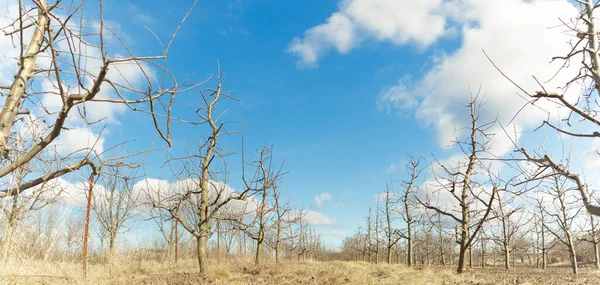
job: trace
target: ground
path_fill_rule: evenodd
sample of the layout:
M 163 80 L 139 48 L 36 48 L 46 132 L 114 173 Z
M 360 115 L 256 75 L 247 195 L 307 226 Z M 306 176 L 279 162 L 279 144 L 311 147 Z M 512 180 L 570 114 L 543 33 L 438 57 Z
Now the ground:
M 313 284 L 318 285 L 367 284 L 536 284 L 599 284 L 600 272 L 594 269 L 582 269 L 580 275 L 574 278 L 568 267 L 550 267 L 546 271 L 530 268 L 520 268 L 508 271 L 499 268 L 473 269 L 462 275 L 455 274 L 451 268 L 433 267 L 410 269 L 402 265 L 372 264 L 361 262 L 284 262 L 280 264 L 269 263 L 259 266 L 243 261 L 233 261 L 210 265 L 208 276 L 198 276 L 193 260 L 179 262 L 177 265 L 147 261 L 117 261 L 110 264 L 96 264 L 90 265 L 87 278 L 83 278 L 79 263 L 47 263 L 22 261 L 7 263 L 0 274 L 0 284 L 232 284 L 236 285 L 249 284 Z

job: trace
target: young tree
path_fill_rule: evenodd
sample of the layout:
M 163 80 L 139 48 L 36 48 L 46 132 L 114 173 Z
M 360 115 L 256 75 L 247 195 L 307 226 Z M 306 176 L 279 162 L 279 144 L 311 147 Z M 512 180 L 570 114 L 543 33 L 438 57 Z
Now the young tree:
M 559 242 L 566 246 L 568 250 L 573 274 L 578 274 L 577 258 L 575 244 L 575 238 L 573 230 L 573 224 L 575 219 L 582 209 L 574 204 L 578 202 L 570 192 L 567 186 L 568 179 L 563 178 L 555 175 L 545 191 L 546 194 L 552 197 L 552 205 L 544 204 L 543 198 L 537 200 L 538 206 L 550 219 L 542 225 Z
M 108 235 L 109 246 L 109 258 L 112 258 L 114 254 L 115 242 L 118 234 L 127 231 L 133 221 L 135 209 L 138 197 L 132 190 L 134 177 L 129 173 L 124 170 L 125 166 L 111 166 L 104 169 L 105 173 L 101 178 L 101 183 L 104 191 L 98 195 L 92 196 L 92 205 L 96 218 L 104 232 Z
M 259 200 L 257 209 L 254 221 L 250 224 L 244 224 L 240 220 L 241 228 L 248 236 L 256 241 L 255 264 L 259 266 L 263 249 L 263 245 L 267 232 L 271 230 L 276 224 L 267 225 L 268 216 L 276 209 L 270 203 L 269 198 L 271 195 L 271 191 L 277 191 L 279 180 L 284 173 L 281 172 L 283 164 L 278 168 L 273 168 L 272 155 L 272 149 L 264 147 L 260 153 L 260 159 L 254 164 L 257 169 L 254 181 L 246 184 L 247 189 L 251 189 L 253 196 Z M 284 213 L 278 212 L 278 216 Z
M 424 168 L 420 166 L 422 159 L 414 156 L 410 156 L 410 161 L 405 165 L 405 170 L 408 175 L 408 179 L 401 182 L 401 187 L 403 191 L 401 195 L 402 210 L 400 210 L 400 215 L 406 226 L 406 232 L 398 231 L 398 233 L 402 238 L 406 239 L 407 245 L 407 265 L 410 267 L 414 265 L 414 247 L 413 249 L 414 225 L 420 221 L 414 217 L 414 212 L 416 208 L 413 201 L 413 197 L 416 186 L 415 185 L 416 181 Z
M 215 113 L 217 104 L 224 98 L 233 98 L 222 91 L 221 75 L 217 79 L 217 87 L 213 89 L 210 88 L 200 94 L 205 106 L 196 110 L 196 114 L 200 117 L 203 123 L 209 126 L 210 132 L 204 142 L 199 143 L 198 152 L 181 158 L 173 158 L 170 162 L 182 162 L 180 175 L 174 174 L 179 177 L 179 189 L 159 200 L 154 193 L 148 193 L 153 207 L 166 210 L 170 216 L 177 220 L 182 227 L 196 238 L 199 269 L 200 274 L 206 274 L 208 265 L 207 252 L 208 238 L 212 234 L 211 227 L 216 220 L 229 219 L 237 219 L 245 213 L 245 207 L 233 217 L 231 212 L 224 210 L 235 201 L 242 201 L 249 197 L 250 187 L 238 193 L 230 191 L 226 183 L 218 182 L 213 179 L 216 173 L 213 164 L 216 160 L 224 157 L 228 154 L 223 152 L 218 144 L 221 137 L 232 133 L 225 130 L 225 122 L 221 121 L 221 116 Z M 187 210 L 181 214 L 180 210 Z
M 539 218 L 536 216 L 534 216 L 535 221 L 536 241 L 536 250 L 541 251 L 542 269 L 546 270 L 547 262 L 547 251 L 548 249 L 546 245 L 546 234 L 545 230 L 546 226 L 545 227 L 546 221 L 545 216 L 540 203 L 537 203 L 537 210 L 539 213 Z M 539 269 L 539 258 L 535 261 Z
M 599 233 L 600 235 L 600 230 L 597 219 L 594 215 L 589 215 L 589 224 L 586 224 L 586 229 L 583 231 L 587 234 L 585 236 L 578 239 L 579 240 L 586 242 L 592 245 L 594 252 L 594 261 L 596 269 L 600 269 L 600 255 L 599 250 L 600 240 Z
M 370 206 L 368 209 L 368 216 L 366 217 L 367 227 L 367 231 L 366 235 L 367 243 L 366 241 L 368 259 L 369 263 L 372 263 L 373 251 L 373 245 L 372 224 L 372 210 Z
M 510 255 L 515 249 L 515 240 L 521 238 L 524 233 L 520 230 L 529 222 L 530 217 L 526 217 L 522 206 L 517 204 L 515 200 L 516 197 L 507 191 L 497 191 L 497 206 L 492 209 L 499 227 L 490 227 L 489 235 L 492 241 L 498 245 L 504 257 L 504 265 L 506 270 L 510 269 Z
M 398 242 L 401 238 L 397 231 L 392 227 L 392 223 L 394 219 L 392 215 L 394 211 L 395 199 L 391 189 L 388 183 L 386 183 L 386 190 L 385 195 L 384 208 L 385 222 L 384 233 L 386 240 L 385 248 L 386 248 L 387 263 L 390 264 L 392 263 L 393 249 Z
M 274 187 L 272 192 L 274 204 L 274 225 L 276 233 L 275 234 L 275 245 L 273 246 L 275 249 L 275 255 L 276 263 L 280 263 L 280 259 L 282 244 L 284 242 L 289 238 L 285 236 L 285 230 L 292 223 L 296 221 L 287 221 L 286 218 L 291 210 L 289 203 L 285 206 L 281 204 L 280 197 L 281 199 L 281 194 L 277 187 Z

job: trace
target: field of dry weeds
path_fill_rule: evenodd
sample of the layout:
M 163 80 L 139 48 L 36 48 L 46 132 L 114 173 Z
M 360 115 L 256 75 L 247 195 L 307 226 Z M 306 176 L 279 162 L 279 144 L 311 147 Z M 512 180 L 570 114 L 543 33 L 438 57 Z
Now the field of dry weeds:
M 211 265 L 208 276 L 199 276 L 196 272 L 196 264 L 191 260 L 180 262 L 176 265 L 149 261 L 119 261 L 108 264 L 96 264 L 90 265 L 87 279 L 82 277 L 79 264 L 71 263 L 53 263 L 45 264 L 38 262 L 19 261 L 6 264 L 0 274 L 0 284 L 237 284 L 308 284 L 331 285 L 354 284 L 555 284 L 599 284 L 600 273 L 590 269 L 584 269 L 577 278 L 573 278 L 568 268 L 556 267 L 544 271 L 536 269 L 515 269 L 508 272 L 500 269 L 474 269 L 458 277 L 450 268 L 433 267 L 410 269 L 402 265 L 372 264 L 361 262 L 287 262 L 279 264 L 270 263 L 256 267 L 249 262 L 237 261 Z

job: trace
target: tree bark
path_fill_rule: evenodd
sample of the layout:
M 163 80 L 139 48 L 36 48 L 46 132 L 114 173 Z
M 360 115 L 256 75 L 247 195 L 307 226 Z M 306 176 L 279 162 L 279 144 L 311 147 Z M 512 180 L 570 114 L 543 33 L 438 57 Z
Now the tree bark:
M 504 249 L 504 261 L 505 269 L 508 270 L 510 269 L 510 250 L 507 244 L 505 242 L 504 246 L 503 251 Z
M 199 268 L 199 272 L 202 276 L 203 275 L 207 273 L 207 266 L 208 264 L 206 247 L 207 245 L 207 238 L 203 236 L 201 236 L 196 238 L 197 240 L 197 255 Z
M 0 153 L 6 153 L 8 147 L 7 143 L 10 136 L 10 132 L 12 127 L 16 121 L 15 119 L 19 111 L 20 107 L 29 79 L 33 77 L 33 72 L 37 56 L 44 41 L 44 35 L 48 26 L 49 21 L 47 12 L 48 6 L 46 0 L 38 0 L 37 3 L 40 8 L 37 9 L 38 13 L 37 20 L 35 24 L 36 28 L 24 54 L 20 61 L 19 69 L 14 77 L 15 79 L 9 91 L 8 96 L 4 102 L 4 106 L 0 114 Z

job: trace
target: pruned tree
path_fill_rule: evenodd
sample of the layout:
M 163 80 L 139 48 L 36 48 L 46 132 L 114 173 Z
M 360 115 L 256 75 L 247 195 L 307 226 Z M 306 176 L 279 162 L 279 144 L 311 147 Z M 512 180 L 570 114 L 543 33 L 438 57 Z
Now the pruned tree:
M 421 166 L 422 158 L 417 158 L 413 155 L 409 156 L 409 161 L 405 166 L 405 170 L 408 177 L 407 179 L 401 182 L 401 186 L 400 201 L 402 206 L 398 210 L 401 218 L 404 222 L 406 226 L 406 230 L 398 230 L 397 232 L 399 236 L 406 240 L 407 244 L 407 264 L 409 267 L 414 265 L 414 250 L 413 245 L 414 231 L 414 227 L 420 220 L 415 217 L 415 212 L 417 205 L 414 200 L 414 192 L 415 194 L 417 180 L 424 168 Z
M 305 217 L 308 211 L 301 208 L 290 215 L 294 218 L 288 219 L 290 220 L 296 221 L 295 226 L 289 226 L 289 233 L 290 251 L 297 259 L 297 261 L 305 260 L 312 253 L 318 250 L 320 245 L 320 235 L 312 229 Z
M 209 88 L 200 93 L 204 105 L 196 110 L 196 114 L 201 118 L 201 122 L 209 126 L 209 134 L 204 140 L 198 144 L 198 152 L 182 157 L 174 158 L 169 161 L 171 169 L 173 163 L 180 162 L 181 170 L 177 173 L 173 173 L 178 179 L 178 189 L 157 199 L 157 195 L 151 191 L 148 195 L 154 208 L 158 208 L 166 210 L 172 218 L 176 219 L 182 227 L 196 238 L 199 269 L 200 274 L 206 274 L 208 262 L 207 247 L 209 238 L 212 233 L 212 225 L 217 220 L 223 220 L 238 219 L 246 213 L 247 209 L 241 208 L 234 212 L 227 210 L 227 206 L 233 205 L 234 201 L 243 201 L 250 197 L 251 188 L 244 189 L 240 192 L 230 191 L 226 182 L 218 182 L 215 178 L 218 173 L 215 168 L 214 163 L 228 154 L 219 147 L 219 143 L 222 136 L 234 133 L 225 130 L 225 122 L 221 120 L 221 115 L 217 113 L 216 105 L 226 98 L 233 99 L 230 95 L 223 92 L 222 88 L 221 75 L 218 75 L 216 88 Z
M 379 216 L 380 208 L 380 198 L 377 194 L 376 199 L 375 220 L 374 234 L 375 242 L 374 246 L 375 250 L 375 263 L 378 264 L 379 262 L 380 240 L 380 220 Z
M 175 253 L 179 238 L 178 233 L 178 224 L 174 218 L 170 215 L 169 211 L 163 208 L 153 207 L 152 203 L 140 203 L 137 207 L 142 207 L 144 216 L 147 217 L 146 220 L 150 220 L 154 223 L 164 242 L 165 249 L 168 254 L 173 254 L 176 259 L 177 257 Z M 145 179 L 141 182 L 144 192 L 139 195 L 145 195 L 139 199 L 141 200 L 150 198 L 157 201 L 165 201 L 173 195 L 174 187 L 168 184 L 156 185 L 149 179 Z M 175 205 L 173 201 L 171 206 Z
M 390 185 L 386 182 L 386 188 L 383 212 L 385 216 L 385 226 L 383 230 L 386 240 L 385 249 L 386 247 L 386 260 L 388 264 L 392 264 L 393 250 L 394 246 L 398 243 L 401 238 L 397 231 L 393 228 L 392 223 L 394 220 L 393 212 L 394 214 L 394 206 L 396 203 L 397 198 L 395 198 L 393 193 L 391 188 L 390 190 Z
M 104 191 L 96 195 L 92 196 L 92 207 L 96 218 L 100 226 L 107 236 L 108 240 L 109 258 L 114 256 L 115 242 L 118 235 L 126 231 L 132 226 L 135 216 L 134 210 L 136 206 L 139 193 L 134 193 L 133 188 L 134 174 L 127 172 L 125 167 L 117 165 L 106 167 L 100 181 Z
M 580 202 L 576 199 L 568 185 L 569 180 L 561 176 L 553 175 L 551 181 L 544 190 L 544 193 L 550 196 L 553 201 L 549 204 L 544 203 L 544 198 L 539 198 L 537 201 L 538 206 L 548 218 L 546 222 L 542 224 L 547 231 L 559 242 L 566 246 L 568 251 L 573 274 L 578 274 L 577 256 L 575 243 L 576 241 L 573 229 L 575 219 L 579 214 L 582 209 L 575 204 Z
M 439 264 L 445 267 L 447 266 L 446 261 L 445 252 L 446 248 L 445 233 L 445 222 L 442 218 L 442 214 L 436 212 L 432 215 L 428 214 L 427 216 L 430 226 L 435 229 L 437 234 L 437 246 L 438 252 Z
M 272 188 L 272 196 L 274 203 L 274 219 L 275 237 L 274 246 L 272 246 L 275 250 L 275 257 L 276 263 L 279 263 L 283 244 L 289 237 L 285 236 L 286 228 L 296 221 L 292 220 L 287 220 L 288 214 L 291 210 L 289 203 L 285 205 L 281 205 L 281 194 L 277 187 Z
M 541 251 L 541 257 L 537 258 L 536 263 L 539 269 L 539 262 L 540 258 L 542 262 L 542 269 L 546 270 L 547 262 L 547 251 L 548 249 L 546 239 L 546 232 L 545 228 L 546 220 L 544 212 L 541 207 L 542 206 L 540 203 L 536 203 L 537 214 L 538 212 L 540 216 L 534 215 L 535 224 L 536 240 L 536 249 L 538 252 Z
M 266 235 L 272 228 L 277 226 L 277 222 L 269 224 L 269 217 L 276 210 L 275 203 L 271 204 L 271 191 L 277 191 L 280 178 L 286 173 L 282 173 L 283 164 L 276 168 L 274 167 L 273 162 L 272 148 L 263 147 L 260 153 L 259 160 L 254 163 L 256 170 L 253 181 L 245 183 L 247 189 L 251 189 L 250 193 L 259 201 L 253 221 L 247 224 L 239 221 L 241 225 L 240 229 L 244 231 L 249 237 L 256 241 L 255 264 L 259 266 L 260 262 Z M 285 213 L 279 209 L 275 216 L 282 217 Z M 280 241 L 281 225 L 279 222 L 278 233 L 278 240 Z M 276 194 L 273 198 L 277 198 Z
M 459 161 L 455 162 L 456 166 L 447 165 L 437 162 L 437 166 L 441 169 L 441 174 L 434 171 L 435 179 L 435 186 L 440 187 L 434 192 L 443 191 L 445 196 L 449 196 L 449 200 L 446 205 L 437 205 L 431 201 L 429 197 L 420 198 L 418 202 L 426 208 L 441 214 L 455 221 L 458 229 L 457 241 L 460 245 L 457 272 L 462 274 L 466 269 L 469 250 L 485 222 L 489 219 L 493 201 L 499 188 L 489 174 L 488 167 L 482 163 L 481 158 L 487 154 L 492 134 L 487 133 L 496 121 L 480 124 L 478 123 L 480 106 L 476 96 L 467 106 L 470 112 L 470 125 L 467 129 L 468 137 L 464 140 L 457 139 L 455 143 L 462 150 L 465 157 Z M 477 174 L 483 174 L 491 177 L 488 181 L 479 181 L 475 179 Z
M 589 215 L 585 225 L 583 227 L 583 232 L 586 234 L 578 239 L 578 240 L 586 242 L 592 245 L 593 249 L 594 260 L 595 268 L 600 270 L 600 254 L 599 250 L 600 242 L 600 225 L 598 225 L 598 222 L 594 215 Z
M 515 241 L 520 238 L 526 233 L 522 230 L 534 216 L 527 216 L 524 212 L 524 207 L 515 201 L 516 196 L 508 191 L 497 191 L 497 206 L 492 209 L 497 225 L 492 226 L 488 232 L 488 235 L 493 242 L 499 247 L 504 259 L 504 266 L 506 270 L 510 269 L 510 262 L 511 254 L 515 249 Z
M 373 241 L 372 226 L 373 224 L 372 219 L 373 221 L 372 214 L 372 209 L 370 206 L 368 209 L 368 214 L 366 218 L 367 226 L 366 239 L 366 243 L 368 259 L 369 263 L 372 263 L 373 253 L 374 250 L 373 247 L 374 246 Z

